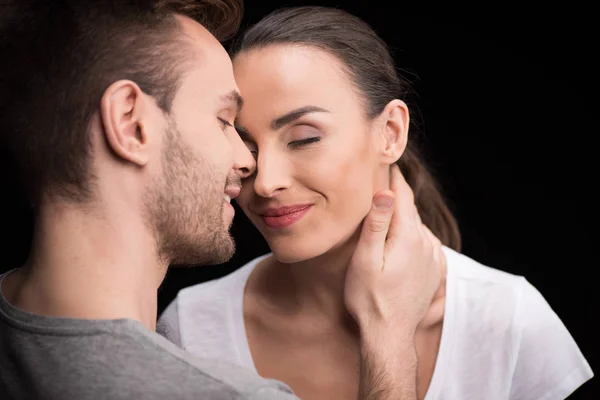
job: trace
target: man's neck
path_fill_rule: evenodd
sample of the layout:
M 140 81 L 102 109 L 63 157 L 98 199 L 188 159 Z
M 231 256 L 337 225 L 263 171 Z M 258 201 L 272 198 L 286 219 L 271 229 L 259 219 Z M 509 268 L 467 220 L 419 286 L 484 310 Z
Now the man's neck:
M 126 209 L 122 212 L 95 208 L 53 204 L 46 205 L 38 214 L 30 256 L 25 266 L 5 279 L 3 290 L 8 301 L 21 310 L 41 315 L 87 319 L 119 319 L 126 318 L 140 321 L 151 330 L 155 330 L 157 309 L 157 290 L 165 276 L 167 265 L 158 261 L 155 239 L 150 235 L 139 214 Z

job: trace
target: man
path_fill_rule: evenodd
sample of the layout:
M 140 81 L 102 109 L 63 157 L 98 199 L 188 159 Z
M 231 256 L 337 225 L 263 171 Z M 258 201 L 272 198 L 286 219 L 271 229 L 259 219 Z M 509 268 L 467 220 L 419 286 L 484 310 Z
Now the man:
M 228 231 L 234 213 L 229 201 L 238 195 L 241 179 L 254 172 L 255 162 L 231 125 L 242 103 L 228 56 L 217 39 L 226 39 L 238 26 L 242 8 L 241 0 L 213 0 L 201 3 L 190 0 L 97 0 L 93 1 L 15 0 L 4 6 L 0 15 L 0 116 L 3 145 L 8 145 L 36 217 L 31 253 L 25 265 L 0 277 L 0 393 L 7 399 L 208 399 L 295 399 L 285 385 L 263 379 L 216 360 L 196 360 L 155 333 L 157 305 L 156 292 L 170 264 L 222 263 L 231 256 L 235 247 Z M 414 398 L 415 360 L 411 353 L 405 366 L 397 364 L 397 353 L 411 347 L 410 340 L 399 344 L 392 338 L 393 320 L 400 315 L 382 310 L 397 296 L 380 284 L 393 279 L 419 282 L 418 276 L 439 270 L 439 242 L 421 237 L 420 250 L 410 262 L 420 267 L 382 273 L 384 242 L 392 214 L 391 207 L 375 208 L 367 219 L 354 266 L 356 280 L 350 285 L 354 312 L 371 321 L 365 344 L 363 397 L 367 398 Z M 433 293 L 429 285 L 422 285 L 423 299 L 413 299 L 409 309 L 417 322 Z M 404 251 L 401 244 L 393 244 L 393 255 Z M 407 379 L 408 384 L 398 388 L 399 378 Z M 405 217 L 414 210 L 405 204 Z M 393 199 L 388 192 L 377 197 Z

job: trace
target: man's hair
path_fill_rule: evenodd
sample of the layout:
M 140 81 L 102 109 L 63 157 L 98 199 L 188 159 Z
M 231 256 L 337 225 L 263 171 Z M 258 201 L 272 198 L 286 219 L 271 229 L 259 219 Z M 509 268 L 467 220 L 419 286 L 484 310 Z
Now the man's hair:
M 89 130 L 91 118 L 98 109 L 105 90 L 115 81 L 128 78 L 138 84 L 144 93 L 153 96 L 163 111 L 169 113 L 189 51 L 175 14 L 188 16 L 201 24 L 221 41 L 229 39 L 238 30 L 243 10 L 243 0 L 7 0 L 0 8 L 0 135 L 15 165 L 25 194 L 30 202 L 36 203 L 43 194 L 79 202 L 89 200 L 94 180 L 91 171 L 91 140 Z

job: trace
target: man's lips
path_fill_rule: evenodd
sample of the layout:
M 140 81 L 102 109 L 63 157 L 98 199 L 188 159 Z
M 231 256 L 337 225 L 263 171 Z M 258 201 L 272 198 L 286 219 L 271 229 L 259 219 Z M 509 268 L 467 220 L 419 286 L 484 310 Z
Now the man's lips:
M 226 186 L 224 194 L 230 199 L 234 199 L 239 196 L 239 195 L 241 191 L 241 187 L 239 186 Z

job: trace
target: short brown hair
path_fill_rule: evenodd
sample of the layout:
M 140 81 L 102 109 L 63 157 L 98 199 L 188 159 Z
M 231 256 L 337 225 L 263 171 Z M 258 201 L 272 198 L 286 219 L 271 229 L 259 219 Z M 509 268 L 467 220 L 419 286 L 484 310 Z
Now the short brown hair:
M 233 47 L 233 54 L 279 44 L 308 45 L 330 53 L 342 62 L 345 70 L 363 100 L 365 112 L 368 118 L 373 118 L 381 114 L 388 103 L 398 97 L 406 101 L 412 90 L 410 83 L 398 73 L 388 47 L 366 22 L 344 11 L 334 8 L 310 6 L 279 9 L 266 16 L 240 36 Z M 414 193 L 416 205 L 424 224 L 447 246 L 456 250 L 461 250 L 461 237 L 457 222 L 447 205 L 438 184 L 425 163 L 413 134 L 398 164 L 402 172 Z M 417 128 L 413 123 L 411 130 Z
M 31 202 L 37 202 L 42 194 L 61 197 L 74 201 L 85 201 L 90 197 L 93 180 L 90 170 L 90 143 L 89 126 L 91 118 L 98 109 L 102 95 L 110 84 L 121 79 L 129 79 L 137 83 L 145 93 L 154 97 L 161 108 L 168 113 L 179 85 L 182 61 L 186 56 L 186 50 L 177 34 L 181 28 L 175 17 L 177 13 L 195 19 L 223 42 L 238 30 L 243 10 L 243 0 L 11 0 L 0 8 L 0 134 L 15 163 L 26 195 Z

